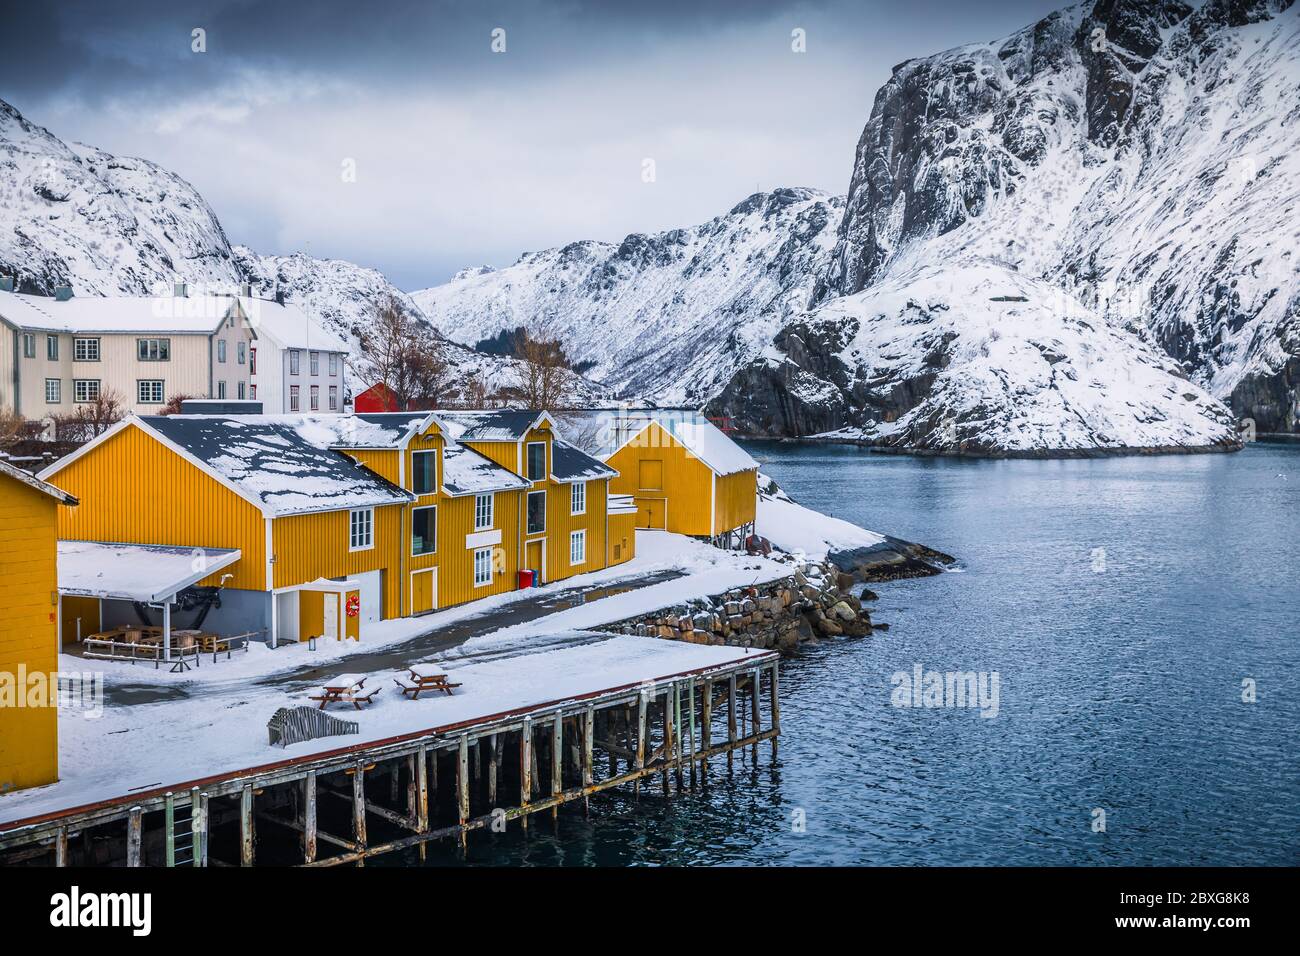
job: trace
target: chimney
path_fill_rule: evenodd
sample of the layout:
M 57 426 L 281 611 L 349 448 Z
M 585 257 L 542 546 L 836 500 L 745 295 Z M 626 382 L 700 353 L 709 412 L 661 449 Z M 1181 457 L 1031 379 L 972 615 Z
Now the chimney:
M 174 282 L 174 297 L 187 297 L 188 289 L 187 283 L 183 282 Z
M 7 292 L 14 292 L 14 278 L 10 276 L 0 276 L 0 291 Z
M 55 288 L 54 297 L 56 301 L 62 302 L 70 300 L 73 296 L 73 291 L 71 287 L 66 285 L 62 285 Z

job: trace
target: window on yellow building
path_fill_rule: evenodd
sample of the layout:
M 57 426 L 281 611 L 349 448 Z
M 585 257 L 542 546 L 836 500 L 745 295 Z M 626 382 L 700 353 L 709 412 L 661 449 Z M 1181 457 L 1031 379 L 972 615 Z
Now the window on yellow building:
M 417 556 L 436 553 L 436 506 L 412 509 L 412 554 Z
M 571 487 L 571 515 L 581 515 L 585 513 L 586 507 L 586 485 L 582 482 L 575 482 Z
M 492 548 L 475 549 L 473 556 L 474 586 L 478 587 L 490 584 L 492 580 Z
M 437 484 L 436 479 L 437 451 L 426 451 L 412 453 L 412 472 L 413 490 L 417 495 L 432 494 L 436 491 Z
M 526 533 L 530 535 L 544 532 L 546 528 L 546 491 L 529 492 L 527 499 L 527 528 Z
M 494 519 L 493 509 L 494 499 L 493 494 L 482 494 L 475 497 L 475 531 L 488 530 L 492 528 Z
M 527 445 L 527 470 L 526 475 L 529 480 L 534 482 L 544 480 L 546 476 L 545 449 L 545 442 L 534 442 Z
M 373 548 L 373 508 L 350 510 L 350 527 L 349 550 L 355 551 Z
M 586 530 L 576 531 L 570 533 L 570 565 L 577 565 L 585 563 L 585 552 Z

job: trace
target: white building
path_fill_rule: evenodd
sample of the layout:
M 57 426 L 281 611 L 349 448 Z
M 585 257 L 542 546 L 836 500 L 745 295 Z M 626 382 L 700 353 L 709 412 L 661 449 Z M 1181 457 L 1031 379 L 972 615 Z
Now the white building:
M 281 302 L 241 295 L 239 302 L 253 329 L 257 340 L 253 345 L 251 391 L 248 397 L 260 401 L 266 414 L 297 412 L 340 413 L 345 402 L 344 368 L 348 350 L 347 343 L 323 327 L 290 301 Z

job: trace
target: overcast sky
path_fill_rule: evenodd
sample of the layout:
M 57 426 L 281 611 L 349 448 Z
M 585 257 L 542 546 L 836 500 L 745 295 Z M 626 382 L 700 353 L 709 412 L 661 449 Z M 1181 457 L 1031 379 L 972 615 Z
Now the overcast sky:
M 59 137 L 157 161 L 191 181 L 214 208 L 232 241 L 268 253 L 306 252 L 375 266 L 408 291 L 444 281 L 467 264 L 509 265 L 522 252 L 589 238 L 606 240 L 706 221 L 758 189 L 797 185 L 846 192 L 855 145 L 877 89 L 895 63 L 967 42 L 994 40 L 1063 5 L 1059 0 L 888 0 L 714 3 L 703 0 L 461 2 L 359 0 L 259 3 L 241 0 L 0 0 L 0 96 Z M 192 52 L 194 29 L 205 30 L 206 52 Z M 806 35 L 806 53 L 791 50 L 796 28 Z M 504 30 L 504 53 L 491 49 L 496 29 Z M 645 160 L 654 162 L 654 182 L 644 182 Z M 348 160 L 355 165 L 355 181 L 344 181 Z

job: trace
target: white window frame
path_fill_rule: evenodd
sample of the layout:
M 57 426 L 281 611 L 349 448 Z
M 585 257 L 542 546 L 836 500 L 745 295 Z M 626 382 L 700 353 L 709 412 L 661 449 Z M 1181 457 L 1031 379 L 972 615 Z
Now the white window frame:
M 411 491 L 420 496 L 436 494 L 438 486 L 438 463 L 436 450 L 429 450 L 412 452 L 411 473 Z M 416 475 L 420 473 L 420 469 L 417 465 L 417 461 L 424 461 L 426 456 L 432 456 L 433 463 L 432 474 L 432 486 L 422 491 L 417 488 L 415 479 Z
M 141 404 L 160 405 L 165 404 L 165 380 L 151 379 L 142 379 L 137 381 L 137 404 Z M 157 386 L 158 400 L 145 396 L 144 390 L 145 386 L 153 386 Z
M 227 362 L 227 342 L 223 339 L 219 339 L 217 342 L 217 362 L 223 364 Z
M 525 498 L 524 520 L 525 522 L 525 535 L 529 536 L 543 534 L 546 532 L 547 520 L 547 516 L 546 512 L 548 504 L 545 490 L 528 492 Z M 528 524 L 528 514 L 529 512 L 528 503 L 534 495 L 538 495 L 542 496 L 542 506 L 541 510 L 542 522 L 542 527 L 537 530 L 532 530 Z
M 23 333 L 22 342 L 23 354 L 24 358 L 34 359 L 36 356 L 36 337 L 34 333 Z
M 320 393 L 318 384 L 311 384 L 309 392 L 309 409 L 312 411 L 318 411 L 320 402 Z
M 328 394 L 329 410 L 334 411 L 338 410 L 338 385 L 330 385 Z
M 475 499 L 474 520 L 474 531 L 492 530 L 494 523 L 494 493 L 476 495 Z
M 309 373 L 313 376 L 319 376 L 320 363 L 318 351 L 309 351 Z
M 170 338 L 142 337 L 137 339 L 137 360 L 141 362 L 170 362 Z
M 412 516 L 411 525 L 411 557 L 420 557 L 437 554 L 437 523 L 438 521 L 436 505 L 431 505 L 412 508 L 411 512 Z M 432 543 L 432 547 L 424 551 L 417 551 L 415 548 L 414 531 L 415 523 L 414 514 L 419 511 L 433 511 L 434 530 Z
M 349 510 L 349 552 L 355 552 L 374 549 L 374 507 L 354 509 Z
M 476 588 L 491 585 L 493 577 L 492 546 L 473 550 L 473 583 Z
M 100 394 L 100 380 L 96 379 L 73 379 L 74 402 L 82 404 L 96 401 Z M 81 397 L 84 390 L 85 397 Z M 79 386 L 87 386 L 83 389 Z
M 74 352 L 73 359 L 77 362 L 99 362 L 101 357 L 100 342 L 99 337 L 76 337 L 73 342 Z
M 584 515 L 586 512 L 586 482 L 574 482 L 571 486 L 571 515 Z
M 328 360 L 328 374 L 335 377 L 338 373 L 338 363 L 339 355 L 335 352 L 330 352 Z
M 246 364 L 247 352 L 247 347 L 246 342 L 242 341 L 237 342 L 237 363 L 242 365 Z
M 47 361 L 57 361 L 59 358 L 59 340 L 57 334 L 47 334 Z
M 300 411 L 300 394 L 298 385 L 289 385 L 289 410 L 292 412 Z
M 45 378 L 45 400 L 47 404 L 61 404 L 61 379 L 57 378 Z
M 525 477 L 531 482 L 538 482 L 545 481 L 546 477 L 546 444 L 543 440 L 539 442 L 530 442 L 526 443 L 524 460 L 525 468 Z M 535 446 L 540 446 L 542 449 L 542 473 L 540 478 L 533 478 L 531 474 L 531 462 L 530 449 Z
M 238 400 L 244 400 L 246 396 L 246 383 L 242 380 L 240 380 L 237 385 Z
M 300 375 L 301 354 L 300 350 L 290 350 L 289 355 L 290 375 Z
M 570 543 L 569 562 L 571 566 L 581 565 L 586 563 L 586 529 L 570 532 Z

